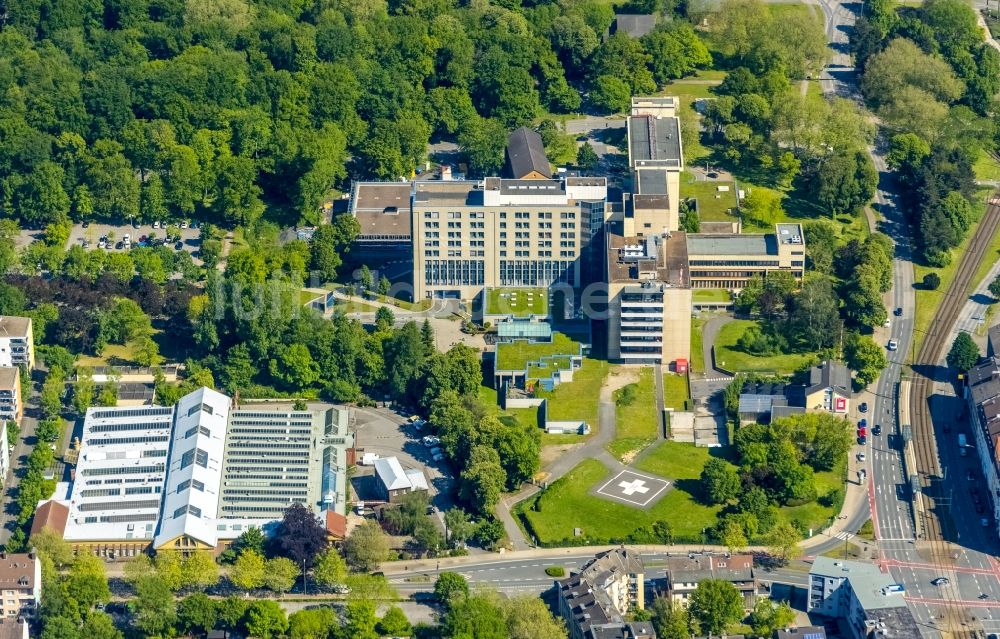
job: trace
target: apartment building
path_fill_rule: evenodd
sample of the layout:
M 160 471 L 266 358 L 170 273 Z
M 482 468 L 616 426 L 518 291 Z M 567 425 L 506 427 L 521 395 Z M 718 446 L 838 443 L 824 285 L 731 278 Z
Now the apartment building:
M 687 234 L 687 248 L 692 288 L 715 288 L 739 291 L 754 277 L 777 271 L 789 271 L 798 281 L 802 278 L 805 266 L 805 238 L 800 224 L 778 223 L 774 234 Z
M 34 552 L 30 553 L 0 553 L 0 592 L 3 596 L 0 600 L 0 619 L 6 620 L 33 616 L 39 605 L 41 592 L 41 563 Z
M 888 635 L 900 639 L 918 639 L 921 635 L 916 622 L 906 605 L 902 587 L 896 584 L 891 575 L 884 573 L 874 564 L 834 559 L 818 555 L 813 562 L 809 575 L 809 591 L 807 601 L 807 613 L 843 620 L 852 639 L 866 639 Z
M 758 598 L 767 596 L 767 591 L 762 589 L 753 568 L 753 556 L 747 555 L 705 554 L 691 554 L 685 557 L 669 557 L 667 563 L 664 595 L 677 605 L 687 606 L 690 596 L 703 581 L 711 579 L 729 582 L 739 591 L 743 599 L 743 608 L 750 611 L 755 605 Z
M 976 514 L 980 518 L 991 518 L 994 529 L 1000 531 L 997 522 L 1000 522 L 1000 362 L 995 355 L 968 371 L 967 382 L 964 393 L 967 402 L 973 441 L 970 447 L 978 459 L 983 478 L 984 492 L 984 512 Z M 994 336 L 991 330 L 991 348 Z
M 347 449 L 354 446 L 346 410 L 334 408 L 322 411 L 291 411 L 271 409 L 233 409 L 230 397 L 204 387 L 183 397 L 172 407 L 90 408 L 86 415 L 74 481 L 52 500 L 39 507 L 46 524 L 76 548 L 113 559 L 132 556 L 152 549 L 192 550 L 220 550 L 251 526 L 268 530 L 282 517 L 285 507 L 299 502 L 319 513 L 332 509 L 342 513 L 346 510 Z
M 625 622 L 632 611 L 644 609 L 645 572 L 640 555 L 623 547 L 600 553 L 582 567 L 580 571 L 565 579 L 556 581 L 559 614 L 565 619 L 570 637 L 574 639 L 656 639 L 650 622 Z
M 627 233 L 642 237 L 647 235 L 679 230 L 680 176 L 684 168 L 680 124 L 677 114 L 679 103 L 676 97 L 633 97 L 626 127 L 632 183 L 631 199 L 634 206 L 625 208 L 625 216 L 627 220 L 631 218 L 634 229 L 627 228 Z
M 11 316 L 0 316 L 0 367 L 17 366 L 31 370 L 34 366 L 34 352 L 32 322 L 30 318 Z
M 691 307 L 692 297 L 687 267 L 686 241 L 683 233 L 638 237 L 626 237 L 618 233 L 619 225 L 611 223 L 607 232 L 607 317 L 608 359 L 637 364 L 673 364 L 684 368 L 690 357 Z
M 0 422 L 9 421 L 19 422 L 23 414 L 20 378 L 20 368 L 9 366 L 0 368 Z
M 481 181 L 440 181 L 414 182 L 412 203 L 412 239 L 415 300 L 431 297 L 471 300 L 479 296 L 485 287 L 547 287 L 561 283 L 576 288 L 585 282 L 588 274 L 584 264 L 592 259 L 596 245 L 592 242 L 604 226 L 607 180 L 602 177 L 566 177 L 558 179 L 506 179 L 491 177 Z

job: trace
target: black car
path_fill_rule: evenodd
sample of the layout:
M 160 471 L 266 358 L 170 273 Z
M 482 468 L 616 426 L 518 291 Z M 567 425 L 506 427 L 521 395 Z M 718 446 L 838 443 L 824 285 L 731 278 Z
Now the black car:
M 124 244 L 122 241 L 118 241 L 115 246 L 116 249 L 121 250 L 124 248 Z
M 90 222 L 85 220 L 84 222 L 83 220 L 82 227 L 85 228 L 89 228 Z
M 183 242 L 179 241 L 174 245 L 175 250 L 182 250 L 184 245 Z
M 862 402 L 859 406 L 859 411 L 862 413 L 866 413 L 868 409 L 868 406 L 866 402 Z
M 859 445 L 863 445 L 862 446 L 866 445 L 867 440 L 866 436 L 859 436 L 857 439 Z
M 877 424 L 873 427 L 872 431 L 873 435 L 878 436 L 880 436 L 882 431 L 881 426 L 882 425 Z
M 903 315 L 903 310 L 901 307 L 897 307 L 894 311 L 894 315 L 898 317 Z

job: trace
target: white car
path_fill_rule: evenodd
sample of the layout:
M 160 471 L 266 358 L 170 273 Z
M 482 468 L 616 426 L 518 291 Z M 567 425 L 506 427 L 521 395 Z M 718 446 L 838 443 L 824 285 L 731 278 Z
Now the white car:
M 160 228 L 160 222 L 158 221 L 154 221 L 152 224 L 152 228 L 156 229 Z
M 886 328 L 890 328 L 891 324 L 891 320 L 890 319 L 886 319 L 883 325 Z
M 422 440 L 424 446 L 429 447 L 427 448 L 432 448 L 436 446 L 440 443 L 440 439 L 434 436 L 425 436 Z
M 188 227 L 188 222 L 186 221 L 182 221 L 180 224 L 180 228 L 183 229 L 189 228 Z
M 898 346 L 898 341 L 895 339 L 890 339 L 887 346 L 888 350 L 893 351 L 897 350 Z
M 864 451 L 860 452 L 859 452 L 857 456 L 857 461 L 862 462 L 866 461 L 866 454 Z

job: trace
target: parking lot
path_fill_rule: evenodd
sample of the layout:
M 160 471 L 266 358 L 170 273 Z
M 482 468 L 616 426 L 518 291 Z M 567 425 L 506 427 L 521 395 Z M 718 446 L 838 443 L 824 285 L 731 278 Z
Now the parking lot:
M 355 446 L 367 453 L 374 453 L 382 457 L 396 456 L 404 469 L 411 468 L 423 470 L 428 482 L 432 503 L 442 510 L 448 509 L 453 505 L 452 492 L 453 481 L 448 471 L 447 460 L 434 462 L 429 448 L 420 439 L 428 434 L 426 429 L 417 431 L 405 416 L 389 408 L 357 408 L 353 409 L 355 416 Z M 371 467 L 359 466 L 355 479 L 363 478 L 372 473 Z M 358 484 L 362 487 L 367 483 L 363 480 Z M 362 455 L 358 452 L 359 462 Z
M 183 249 L 195 255 L 200 244 L 200 229 L 190 227 L 182 229 L 175 225 L 170 225 L 166 228 L 153 228 L 152 224 L 125 225 L 89 224 L 87 228 L 80 224 L 75 224 L 72 228 L 67 248 L 77 245 L 82 245 L 85 239 L 89 244 L 89 249 L 97 249 L 99 240 L 107 235 L 113 242 L 105 249 L 111 251 L 126 249 L 116 247 L 116 243 L 127 235 L 131 238 L 132 247 L 136 246 L 142 236 L 151 236 L 162 239 L 167 236 L 180 236 Z

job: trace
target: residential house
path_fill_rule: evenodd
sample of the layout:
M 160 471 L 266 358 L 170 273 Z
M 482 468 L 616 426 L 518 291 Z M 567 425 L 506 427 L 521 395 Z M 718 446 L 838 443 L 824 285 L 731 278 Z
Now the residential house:
M 31 318 L 12 316 L 0 316 L 0 367 L 17 366 L 31 370 L 34 366 L 34 350 L 32 326 Z
M 0 422 L 7 421 L 20 422 L 23 412 L 20 377 L 20 368 L 12 366 L 1 366 L 0 371 Z
M 7 619 L 33 616 L 39 604 L 41 593 L 41 563 L 35 553 L 0 553 L 0 595 L 0 618 Z
M 378 459 L 374 462 L 376 491 L 384 501 L 392 503 L 396 501 L 403 495 L 419 490 L 429 490 L 423 472 L 414 469 L 404 470 L 397 458 L 393 456 Z
M 523 125 L 509 134 L 505 153 L 506 157 L 506 177 L 517 180 L 546 179 L 552 179 L 551 166 L 546 156 L 543 142 L 539 133 Z
M 674 603 L 686 606 L 691 595 L 703 581 L 711 579 L 729 582 L 741 593 L 745 610 L 752 610 L 758 598 L 769 596 L 766 590 L 760 584 L 754 570 L 752 555 L 736 555 L 705 553 L 692 553 L 685 557 L 671 557 L 667 559 L 665 595 Z
M 650 622 L 627 622 L 626 618 L 632 611 L 644 608 L 645 571 L 641 558 L 637 553 L 622 546 L 599 554 L 566 579 L 556 581 L 559 612 L 566 622 L 571 639 L 656 639 Z
M 820 365 L 812 367 L 809 374 L 809 381 L 805 389 L 805 407 L 808 412 L 819 411 L 843 415 L 848 414 L 850 410 L 851 394 L 851 378 L 849 369 L 842 363 L 834 361 L 824 361 Z
M 29 623 L 25 618 L 20 616 L 12 619 L 8 618 L 0 619 L 0 639 L 29 639 Z

